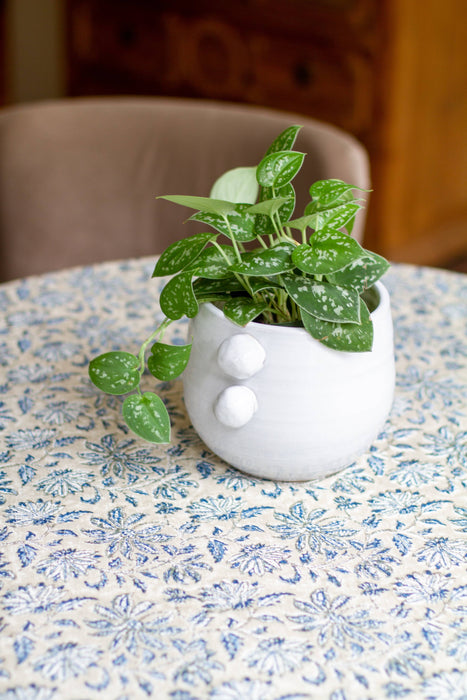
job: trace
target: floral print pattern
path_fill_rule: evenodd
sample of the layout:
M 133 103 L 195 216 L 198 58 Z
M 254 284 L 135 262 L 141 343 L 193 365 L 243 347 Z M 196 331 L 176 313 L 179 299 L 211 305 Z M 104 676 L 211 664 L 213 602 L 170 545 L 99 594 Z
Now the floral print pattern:
M 150 446 L 129 433 L 120 415 L 121 398 L 103 395 L 86 378 L 90 357 L 108 348 L 136 350 L 159 316 L 160 281 L 150 279 L 153 261 L 145 259 L 80 268 L 4 284 L 0 289 L 0 700 L 80 700 L 158 697 L 174 700 L 361 700 L 410 697 L 426 700 L 462 700 L 467 696 L 467 499 L 467 277 L 439 270 L 397 265 L 384 277 L 392 298 L 397 368 L 396 396 L 390 418 L 369 451 L 346 469 L 322 480 L 303 483 L 275 483 L 252 478 L 224 464 L 207 450 L 192 429 L 184 411 L 180 380 L 157 386 L 173 417 L 172 445 Z M 168 340 L 183 344 L 188 326 L 181 320 L 171 328 Z M 155 381 L 149 374 L 144 380 L 151 389 Z

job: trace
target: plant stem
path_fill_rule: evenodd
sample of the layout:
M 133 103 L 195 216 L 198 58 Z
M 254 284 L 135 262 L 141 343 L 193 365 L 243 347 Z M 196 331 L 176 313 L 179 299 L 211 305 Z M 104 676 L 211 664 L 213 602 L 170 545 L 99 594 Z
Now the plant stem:
M 149 344 L 153 342 L 158 335 L 162 337 L 165 331 L 174 320 L 167 317 L 165 317 L 164 321 L 160 324 L 156 330 L 145 340 L 141 346 L 138 354 L 138 358 L 140 365 L 139 371 L 141 376 L 143 372 L 145 364 L 145 353 L 147 348 Z
M 222 247 L 217 241 L 218 240 L 213 240 L 212 243 L 217 249 L 222 256 L 229 265 L 231 264 L 231 261 L 225 252 Z
M 241 254 L 238 243 L 233 235 L 229 220 L 225 214 L 223 218 L 228 228 L 234 251 L 238 262 L 241 263 L 242 259 Z M 253 299 L 254 295 L 250 285 L 246 277 L 234 272 L 235 276 L 240 283 L 245 289 Z
M 289 312 L 287 308 L 287 295 L 285 291 L 279 289 L 268 294 L 270 307 L 269 312 L 269 317 L 272 324 L 274 323 L 274 314 L 277 318 L 281 318 L 286 321 L 292 320 Z
M 229 220 L 228 219 L 227 215 L 224 214 L 223 217 L 225 223 L 226 223 L 229 233 L 230 240 L 232 241 L 233 248 L 238 262 L 242 262 L 241 254 L 236 240 L 234 236 L 233 235 Z
M 240 283 L 250 295 L 250 296 L 254 297 L 251 287 L 247 279 L 243 276 L 238 273 L 234 272 L 233 274 Z M 220 245 L 216 241 L 212 241 L 213 245 L 217 248 L 226 261 L 230 265 L 231 262 L 225 252 Z M 241 262 L 241 255 L 240 260 Z
M 279 240 L 283 239 L 283 233 L 280 226 L 279 227 L 276 218 L 277 216 L 280 225 L 280 220 L 278 214 L 274 215 L 274 214 L 270 216 L 270 220 L 271 220 L 278 239 Z

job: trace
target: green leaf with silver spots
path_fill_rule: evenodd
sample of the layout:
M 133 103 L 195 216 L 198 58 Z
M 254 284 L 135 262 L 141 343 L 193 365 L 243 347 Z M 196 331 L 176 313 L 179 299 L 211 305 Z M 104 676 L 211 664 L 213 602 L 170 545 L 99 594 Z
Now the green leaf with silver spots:
M 316 339 L 328 347 L 339 351 L 356 352 L 366 352 L 371 351 L 373 343 L 373 324 L 368 310 L 364 302 L 360 299 L 360 314 L 361 320 L 360 324 L 349 324 L 333 323 L 319 319 L 312 315 L 301 309 L 301 316 L 305 329 Z
M 177 320 L 184 316 L 192 318 L 197 314 L 199 306 L 193 290 L 192 281 L 193 272 L 189 271 L 180 273 L 174 277 L 166 284 L 161 293 L 160 298 L 160 305 L 162 312 L 170 319 Z
M 325 281 L 317 281 L 309 277 L 301 277 L 289 275 L 284 275 L 282 279 L 288 293 L 298 306 L 314 316 L 323 320 L 342 323 L 360 323 L 360 299 L 358 293 L 353 290 L 335 286 Z
M 316 232 L 310 239 L 310 243 L 298 246 L 294 251 L 292 257 L 296 267 L 309 274 L 326 275 L 340 270 L 364 254 L 364 250 L 357 241 L 341 231 L 330 229 L 325 229 Z
M 140 437 L 150 442 L 159 444 L 170 442 L 170 420 L 165 406 L 162 400 L 155 394 L 151 392 L 145 392 L 143 395 L 133 394 L 127 397 L 123 404 L 122 410 L 123 416 L 129 428 Z
M 179 345 L 170 345 L 158 342 L 151 347 L 151 354 L 148 359 L 147 365 L 149 370 L 153 376 L 162 381 L 170 381 L 178 377 L 184 370 L 189 360 L 191 349 L 191 344 L 178 346 Z
M 305 209 L 305 214 L 310 217 L 309 226 L 317 230 L 323 229 L 325 227 L 332 227 L 336 229 L 345 228 L 351 233 L 356 214 L 360 208 L 359 203 L 354 201 L 345 202 L 331 205 L 325 208 L 313 201 Z
M 224 216 L 215 213 L 205 212 L 198 212 L 190 217 L 190 220 L 196 221 L 207 224 L 229 238 L 234 239 L 239 242 L 247 242 L 255 239 L 257 234 L 255 230 L 255 216 L 249 213 L 250 204 L 246 203 L 235 204 L 233 211 Z
M 375 282 L 379 280 L 388 269 L 390 265 L 386 259 L 372 252 L 365 250 L 363 256 L 354 261 L 344 268 L 326 277 L 333 284 L 357 290 L 360 293 L 366 289 L 370 288 Z
M 278 188 L 286 185 L 293 179 L 302 166 L 305 154 L 294 151 L 286 150 L 272 153 L 266 156 L 260 163 L 257 168 L 256 175 L 258 182 L 261 186 Z
M 169 245 L 160 257 L 155 267 L 152 277 L 166 276 L 176 274 L 192 263 L 199 255 L 210 240 L 216 238 L 216 234 L 212 233 L 200 233 L 175 242 Z
M 99 355 L 90 362 L 89 367 L 89 375 L 91 380 L 98 388 L 107 393 L 114 395 L 121 395 L 130 392 L 138 386 L 140 381 L 139 361 L 137 357 L 130 353 L 122 351 L 115 351 Z
M 204 249 L 196 259 L 188 268 L 197 276 L 209 279 L 221 279 L 230 275 L 229 269 L 236 259 L 235 253 L 231 246 L 223 245 L 218 246 L 211 246 Z
M 340 201 L 345 201 L 352 190 L 361 189 L 338 179 L 318 180 L 311 186 L 309 191 L 312 198 L 318 202 L 321 208 L 326 208 Z
M 294 125 L 287 128 L 279 134 L 269 147 L 265 154 L 266 156 L 279 151 L 286 151 L 292 149 L 299 131 L 303 127 L 296 125 Z
M 294 269 L 294 264 L 292 258 L 292 253 L 295 247 L 294 243 L 282 242 L 271 248 L 264 248 L 242 255 L 242 263 L 236 263 L 231 266 L 230 270 L 237 273 L 249 276 L 274 276 L 288 271 Z
M 224 315 L 235 324 L 243 327 L 263 313 L 268 308 L 268 304 L 264 302 L 256 302 L 246 297 L 239 297 L 229 300 L 224 306 Z

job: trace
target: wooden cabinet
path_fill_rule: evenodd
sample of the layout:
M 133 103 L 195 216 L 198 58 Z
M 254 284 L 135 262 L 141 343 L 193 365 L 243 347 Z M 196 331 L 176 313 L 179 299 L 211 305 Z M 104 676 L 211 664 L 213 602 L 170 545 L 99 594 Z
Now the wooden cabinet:
M 373 186 L 365 244 L 395 260 L 441 265 L 467 252 L 467 55 L 464 35 L 467 18 L 466 0 L 306 0 L 238 0 L 234 4 L 204 0 L 67 0 L 69 94 L 144 94 L 189 96 L 252 103 L 305 114 L 336 124 L 356 135 L 367 147 L 371 157 Z

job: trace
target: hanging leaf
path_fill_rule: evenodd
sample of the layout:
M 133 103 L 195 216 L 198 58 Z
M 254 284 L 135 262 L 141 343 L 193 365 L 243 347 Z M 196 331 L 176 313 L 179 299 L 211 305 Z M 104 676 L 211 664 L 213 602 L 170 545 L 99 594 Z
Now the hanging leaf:
M 189 265 L 197 258 L 209 241 L 215 239 L 216 235 L 212 233 L 200 233 L 170 244 L 161 255 L 157 263 L 153 272 L 152 277 L 166 276 L 175 274 Z
M 353 290 L 335 286 L 325 281 L 320 282 L 307 277 L 300 277 L 289 275 L 284 275 L 283 280 L 286 290 L 299 307 L 320 319 L 333 322 L 348 323 L 360 323 L 360 299 L 358 293 Z
M 268 304 L 264 302 L 255 302 L 251 299 L 247 297 L 239 297 L 229 300 L 224 306 L 224 315 L 235 324 L 243 327 L 263 313 L 268 308 Z
M 282 242 L 273 247 L 265 249 L 263 248 L 242 255 L 242 261 L 231 266 L 231 271 L 244 275 L 261 276 L 271 276 L 292 270 L 295 266 L 292 259 L 292 253 L 295 248 L 294 243 Z
M 127 393 L 137 387 L 140 381 L 139 361 L 137 357 L 131 353 L 119 351 L 102 354 L 92 360 L 89 365 L 89 375 L 91 380 L 98 388 L 107 393 L 114 395 L 121 395 Z
M 174 277 L 166 284 L 161 293 L 160 298 L 160 307 L 164 314 L 169 318 L 175 320 L 185 316 L 192 318 L 198 313 L 198 304 L 193 290 L 192 281 L 192 271 L 180 273 Z
M 148 359 L 147 366 L 152 375 L 158 379 L 164 381 L 170 381 L 180 376 L 187 364 L 190 356 L 191 348 L 191 344 L 181 346 L 169 345 L 160 342 L 156 342 L 151 349 L 151 354 Z
M 327 276 L 328 281 L 340 286 L 355 289 L 360 293 L 364 290 L 370 288 L 374 283 L 380 279 L 390 266 L 387 260 L 380 256 L 372 252 L 365 250 L 364 255 L 357 259 L 341 270 Z
M 301 309 L 301 316 L 305 328 L 313 337 L 321 342 L 328 347 L 341 351 L 356 352 L 366 352 L 371 351 L 373 343 L 373 326 L 371 318 L 365 303 L 361 299 L 360 304 L 361 324 L 349 323 L 333 323 L 319 319 L 312 315 Z
M 210 194 L 210 198 L 221 200 L 226 200 L 236 203 L 246 203 L 253 204 L 257 199 L 259 187 L 256 178 L 256 167 L 237 167 L 224 173 L 217 179 L 212 188 Z
M 309 274 L 327 275 L 343 268 L 351 262 L 361 257 L 364 251 L 357 241 L 348 235 L 337 230 L 329 229 L 323 229 L 312 236 L 309 245 L 305 244 L 297 247 L 293 253 L 293 261 L 296 267 Z
M 258 181 L 261 186 L 269 187 L 283 187 L 293 179 L 302 166 L 305 154 L 294 151 L 287 150 L 283 151 L 278 151 L 266 156 L 260 163 L 257 168 L 256 175 Z
M 145 392 L 143 395 L 133 394 L 127 397 L 124 402 L 122 410 L 124 418 L 129 428 L 140 437 L 152 443 L 166 443 L 170 442 L 170 420 L 165 406 L 162 400 L 155 394 L 151 392 Z
M 286 151 L 292 149 L 296 139 L 298 133 L 303 126 L 292 125 L 284 130 L 272 143 L 268 149 L 265 155 L 269 155 L 276 152 L 281 151 Z
M 196 221 L 204 223 L 212 227 L 229 238 L 234 239 L 239 242 L 247 242 L 255 239 L 257 234 L 255 230 L 255 216 L 249 213 L 250 204 L 246 203 L 236 204 L 234 208 L 226 217 L 215 213 L 207 213 L 199 212 L 191 216 L 190 219 Z
M 235 203 L 206 197 L 179 195 L 164 195 L 156 198 L 163 199 L 184 206 L 201 211 L 215 214 L 224 215 L 234 210 L 235 206 Z

